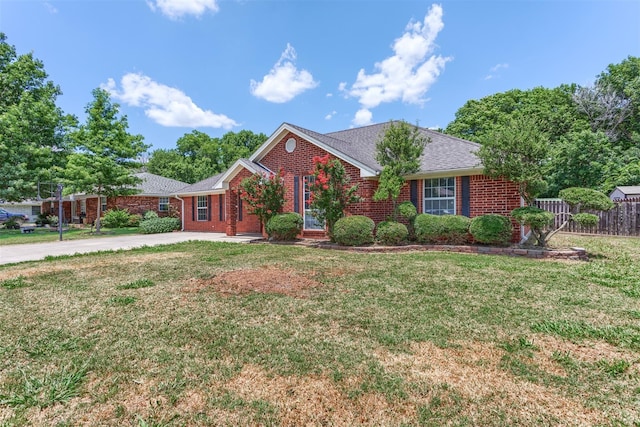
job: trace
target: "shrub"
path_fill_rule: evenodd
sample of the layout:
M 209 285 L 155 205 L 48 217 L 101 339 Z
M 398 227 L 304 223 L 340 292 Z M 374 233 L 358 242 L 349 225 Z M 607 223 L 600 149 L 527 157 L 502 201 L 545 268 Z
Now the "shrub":
M 584 227 L 593 227 L 598 225 L 599 219 L 597 215 L 589 213 L 578 213 L 573 215 L 572 220 Z
M 510 244 L 512 236 L 513 228 L 511 221 L 507 217 L 496 214 L 488 214 L 475 217 L 471 220 L 469 228 L 470 233 L 476 242 L 485 244 L 494 245 L 507 246 Z
M 126 209 L 108 209 L 101 220 L 102 225 L 107 228 L 123 228 L 128 226 L 130 217 L 131 216 Z
M 16 218 L 14 217 L 12 217 L 5 221 L 4 226 L 7 229 L 20 229 L 20 224 Z
M 150 210 L 146 212 L 145 212 L 143 216 L 143 221 L 146 220 L 155 219 L 159 218 L 158 214 L 154 211 Z
M 373 220 L 365 216 L 357 215 L 344 217 L 335 222 L 333 236 L 336 243 L 343 245 L 356 246 L 373 243 L 374 239 L 373 233 L 375 226 Z
M 443 215 L 419 214 L 415 220 L 415 227 L 416 237 L 419 242 L 434 244 L 464 244 L 469 242 L 469 234 L 468 232 L 470 220 L 468 217 L 457 215 Z
M 407 231 L 408 229 L 408 236 L 409 240 L 416 240 L 414 224 L 417 214 L 417 210 L 413 203 L 409 201 L 405 201 L 398 205 L 398 212 L 401 217 L 405 218 L 408 222 Z
M 176 218 L 168 217 L 158 218 L 147 219 L 143 220 L 140 224 L 140 231 L 145 234 L 163 233 L 170 232 L 180 229 L 180 220 Z
M 386 221 L 378 224 L 376 232 L 376 238 L 378 242 L 384 245 L 399 245 L 406 241 L 408 236 L 408 229 L 404 224 L 392 221 Z
M 47 220 L 51 227 L 57 227 L 59 219 L 58 216 L 54 215 L 48 215 L 47 218 Z
M 50 224 L 50 222 L 46 213 L 40 213 L 36 219 L 35 222 L 36 226 L 41 227 L 45 225 Z
M 274 240 L 281 241 L 287 241 L 294 240 L 302 231 L 304 220 L 300 214 L 293 212 L 276 215 L 270 218 L 267 223 L 265 229 L 269 237 Z
M 142 220 L 142 216 L 139 214 L 132 214 L 129 216 L 129 220 L 127 226 L 130 227 L 139 227 Z

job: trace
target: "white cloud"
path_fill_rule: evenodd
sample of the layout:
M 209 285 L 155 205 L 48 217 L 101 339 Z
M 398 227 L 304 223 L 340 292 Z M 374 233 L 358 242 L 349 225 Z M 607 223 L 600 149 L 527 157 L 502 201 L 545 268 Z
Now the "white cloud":
M 159 10 L 164 15 L 174 20 L 179 19 L 186 15 L 192 15 L 199 17 L 207 11 L 216 12 L 219 10 L 217 0 L 147 0 L 148 6 L 154 11 Z
M 502 69 L 506 69 L 510 67 L 508 63 L 499 63 L 501 64 L 497 64 L 490 69 L 490 74 L 486 75 L 484 79 L 485 80 L 489 80 L 496 77 L 499 77 L 500 75 L 496 73 Z
M 170 127 L 205 127 L 231 129 L 239 124 L 225 115 L 215 114 L 208 110 L 203 110 L 194 103 L 191 98 L 178 89 L 161 84 L 140 73 L 130 73 L 123 76 L 121 80 L 121 92 L 117 89 L 115 81 L 110 78 L 106 84 L 100 85 L 103 89 L 107 90 L 114 98 L 131 106 L 144 108 L 147 116 L 160 125 Z
M 318 84 L 307 70 L 298 70 L 295 65 L 296 55 L 295 49 L 288 43 L 286 48 L 277 62 L 267 75 L 264 76 L 261 82 L 257 82 L 252 79 L 250 83 L 250 88 L 252 95 L 270 102 L 277 103 L 285 103 L 307 90 L 315 88 Z
M 352 121 L 353 124 L 357 126 L 363 126 L 368 125 L 372 123 L 372 115 L 371 111 L 365 108 L 361 108 L 361 109 L 357 111 L 353 120 Z
M 357 97 L 362 108 L 357 112 L 353 122 L 358 124 L 366 121 L 370 122 L 372 117 L 371 109 L 376 107 L 383 103 L 398 101 L 412 104 L 423 105 L 427 100 L 424 96 L 434 82 L 444 69 L 445 65 L 451 58 L 438 55 L 430 55 L 436 47 L 435 40 L 438 34 L 444 27 L 442 19 L 443 10 L 441 6 L 434 4 L 429 10 L 425 17 L 423 22 L 410 22 L 407 26 L 403 35 L 394 41 L 392 48 L 395 54 L 375 64 L 376 73 L 368 74 L 362 68 L 358 73 L 355 83 L 348 90 L 346 84 L 341 83 L 340 87 L 348 96 Z
M 325 116 L 325 120 L 330 120 L 338 113 L 335 110 Z
M 58 9 L 49 2 L 45 0 L 44 5 L 51 14 L 56 14 L 58 13 Z

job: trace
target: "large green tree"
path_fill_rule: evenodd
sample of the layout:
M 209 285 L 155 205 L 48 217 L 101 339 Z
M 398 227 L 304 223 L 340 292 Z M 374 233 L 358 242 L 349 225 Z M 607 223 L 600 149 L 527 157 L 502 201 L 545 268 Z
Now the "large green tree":
M 152 154 L 147 165 L 149 172 L 189 183 L 193 183 L 209 177 L 217 173 L 223 172 L 239 158 L 247 157 L 266 140 L 267 136 L 261 133 L 256 134 L 248 130 L 243 130 L 237 133 L 231 132 L 226 133 L 220 138 L 214 138 L 205 133 L 196 130 L 184 135 L 177 141 L 175 149 L 166 149 L 155 150 Z
M 549 138 L 535 118 L 529 116 L 521 115 L 510 118 L 502 127 L 496 127 L 482 136 L 478 156 L 482 162 L 485 174 L 495 178 L 505 178 L 518 184 L 520 194 L 528 205 L 532 205 L 536 196 L 545 191 L 547 187 L 545 168 L 550 152 Z
M 4 33 L 0 33 L 0 184 L 0 199 L 15 201 L 27 198 L 35 198 L 38 194 L 38 182 L 51 181 L 56 180 L 52 173 L 55 166 L 63 165 L 67 153 L 65 130 L 75 120 L 70 116 L 65 116 L 60 108 L 56 107 L 56 99 L 61 93 L 60 88 L 48 79 L 43 63 L 29 54 L 17 55 L 15 47 L 8 44 Z
M 119 104 L 111 102 L 108 92 L 102 89 L 94 89 L 92 93 L 94 100 L 86 106 L 87 121 L 69 135 L 75 149 L 69 156 L 64 172 L 65 182 L 65 193 L 83 193 L 101 196 L 110 196 L 136 194 L 135 186 L 140 180 L 133 175 L 139 166 L 137 160 L 149 147 L 144 144 L 142 135 L 132 135 L 128 133 L 128 122 L 126 116 L 119 116 Z M 96 231 L 100 232 L 101 203 L 97 203 Z
M 383 168 L 379 180 L 377 189 L 372 198 L 377 201 L 388 199 L 392 200 L 394 217 L 397 217 L 396 207 L 398 198 L 405 181 L 405 176 L 418 171 L 425 146 L 431 140 L 422 134 L 418 126 L 413 126 L 405 121 L 397 121 L 390 124 L 376 143 L 376 160 Z

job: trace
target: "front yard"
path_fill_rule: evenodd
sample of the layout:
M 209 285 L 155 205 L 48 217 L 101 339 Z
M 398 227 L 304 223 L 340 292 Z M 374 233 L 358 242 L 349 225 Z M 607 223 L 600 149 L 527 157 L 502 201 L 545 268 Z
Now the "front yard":
M 57 228 L 52 228 L 36 227 L 32 233 L 23 233 L 19 230 L 0 229 L 0 246 L 17 244 L 51 242 L 59 240 L 59 233 Z M 65 228 L 63 231 L 63 240 L 74 240 L 101 237 L 120 235 L 135 234 L 139 233 L 139 227 L 113 229 L 103 228 L 100 233 L 95 233 L 95 230 L 88 228 Z
M 638 425 L 640 418 L 640 239 L 572 237 L 562 236 L 555 243 L 559 247 L 582 246 L 590 251 L 591 262 L 536 260 L 498 256 L 426 252 L 390 253 L 357 253 L 278 245 L 249 245 L 196 242 L 0 267 L 0 425 L 132 425 L 136 426 L 237 425 Z

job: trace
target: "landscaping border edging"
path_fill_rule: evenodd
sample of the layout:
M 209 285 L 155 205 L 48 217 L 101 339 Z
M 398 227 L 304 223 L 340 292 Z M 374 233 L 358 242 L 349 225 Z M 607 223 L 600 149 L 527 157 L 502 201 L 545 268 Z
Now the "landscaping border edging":
M 577 260 L 588 261 L 588 255 L 585 248 L 573 247 L 568 249 L 558 250 L 549 250 L 533 248 L 519 247 L 500 247 L 484 246 L 462 245 L 433 245 L 427 244 L 421 245 L 415 244 L 400 246 L 344 246 L 326 241 L 303 241 L 292 242 L 278 242 L 278 244 L 291 244 L 326 249 L 342 250 L 346 251 L 375 253 L 386 252 L 427 251 L 452 252 L 491 255 L 498 255 L 539 259 L 554 259 Z

